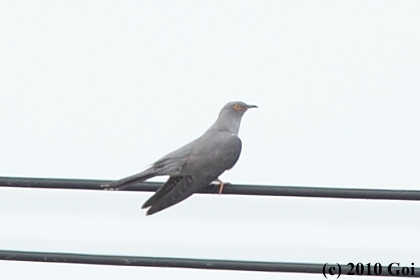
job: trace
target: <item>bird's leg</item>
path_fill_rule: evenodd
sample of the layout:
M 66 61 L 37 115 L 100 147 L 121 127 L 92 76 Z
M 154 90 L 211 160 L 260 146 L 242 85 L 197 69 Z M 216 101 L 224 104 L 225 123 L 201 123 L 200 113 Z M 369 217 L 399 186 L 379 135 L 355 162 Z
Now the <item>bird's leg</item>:
M 219 183 L 219 195 L 222 194 L 224 186 L 224 185 L 229 184 L 231 183 L 221 181 L 219 178 L 216 178 L 214 181 Z

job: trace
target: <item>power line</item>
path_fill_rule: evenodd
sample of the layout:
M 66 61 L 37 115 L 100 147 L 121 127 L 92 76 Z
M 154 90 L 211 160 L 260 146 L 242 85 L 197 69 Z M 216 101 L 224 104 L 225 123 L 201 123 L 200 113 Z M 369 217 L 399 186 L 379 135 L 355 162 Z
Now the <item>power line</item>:
M 362 271 L 346 264 L 341 264 L 339 269 L 337 264 L 331 264 L 327 265 L 323 264 L 307 263 L 275 262 L 241 261 L 225 260 L 203 259 L 179 258 L 146 257 L 126 256 L 118 256 L 68 253 L 35 252 L 19 251 L 12 251 L 0 250 L 0 260 L 19 261 L 65 263 L 70 263 L 96 265 L 135 266 L 158 267 L 171 267 L 182 268 L 205 269 L 270 272 L 306 273 L 317 274 L 328 274 L 330 266 L 334 266 L 334 280 L 341 269 L 341 275 L 347 275 L 350 271 L 355 275 L 374 276 L 414 277 L 420 277 L 419 271 L 420 267 L 409 266 L 406 270 L 406 275 L 402 275 L 402 266 L 393 265 L 391 272 L 388 269 L 388 264 L 383 267 L 380 272 L 373 269 L 374 263 L 369 275 L 368 275 L 367 264 L 363 264 L 364 268 Z M 412 270 L 414 275 L 410 274 Z
M 420 191 L 416 190 L 375 189 L 353 188 L 302 187 L 292 186 L 274 186 L 244 185 L 229 184 L 224 186 L 223 194 L 249 195 L 272 196 L 316 197 L 329 198 L 369 199 L 396 200 L 409 200 L 420 201 Z M 0 177 L 0 186 L 7 187 L 39 188 L 54 189 L 102 190 L 99 186 L 110 181 L 98 180 L 72 179 L 34 178 Z M 131 187 L 122 191 L 138 191 L 155 192 L 163 183 L 149 182 L 141 182 L 139 183 L 132 183 Z M 203 193 L 210 193 L 217 194 L 219 189 L 217 185 L 210 185 L 200 192 Z

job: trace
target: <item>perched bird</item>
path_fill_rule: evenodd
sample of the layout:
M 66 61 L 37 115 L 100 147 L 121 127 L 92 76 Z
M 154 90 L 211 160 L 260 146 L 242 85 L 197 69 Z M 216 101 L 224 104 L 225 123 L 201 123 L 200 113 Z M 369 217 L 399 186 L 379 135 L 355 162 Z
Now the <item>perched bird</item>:
M 254 105 L 248 105 L 243 102 L 229 102 L 222 108 L 216 121 L 202 136 L 180 148 L 168 154 L 157 161 L 149 168 L 142 172 L 101 186 L 106 189 L 121 189 L 129 187 L 129 183 L 143 181 L 156 176 L 165 175 L 170 176 L 166 183 L 156 191 L 154 195 L 143 204 L 142 208 L 149 208 L 146 215 L 151 215 L 175 204 L 200 191 L 214 181 L 220 182 L 220 193 L 222 192 L 224 183 L 217 178 L 224 172 L 233 167 L 240 155 L 242 145 L 238 133 L 242 117 L 249 108 L 258 108 Z

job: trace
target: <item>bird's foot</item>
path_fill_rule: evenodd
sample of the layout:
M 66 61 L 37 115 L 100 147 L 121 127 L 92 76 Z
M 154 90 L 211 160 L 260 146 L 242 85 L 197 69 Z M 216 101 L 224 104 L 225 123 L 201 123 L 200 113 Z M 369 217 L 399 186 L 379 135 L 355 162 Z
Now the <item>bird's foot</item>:
M 219 183 L 219 195 L 222 194 L 224 186 L 227 185 L 232 184 L 229 182 L 225 182 L 221 181 L 218 177 L 216 180 L 213 181 Z

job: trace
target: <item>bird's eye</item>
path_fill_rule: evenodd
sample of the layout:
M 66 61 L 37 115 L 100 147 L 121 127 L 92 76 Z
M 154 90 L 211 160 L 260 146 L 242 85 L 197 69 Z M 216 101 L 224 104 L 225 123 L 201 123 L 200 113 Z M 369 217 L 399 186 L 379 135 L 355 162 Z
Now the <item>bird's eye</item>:
M 236 104 L 233 106 L 234 110 L 240 110 L 241 108 L 242 107 L 238 104 Z

